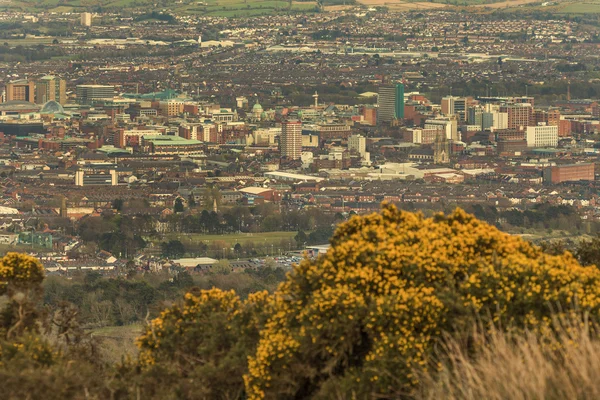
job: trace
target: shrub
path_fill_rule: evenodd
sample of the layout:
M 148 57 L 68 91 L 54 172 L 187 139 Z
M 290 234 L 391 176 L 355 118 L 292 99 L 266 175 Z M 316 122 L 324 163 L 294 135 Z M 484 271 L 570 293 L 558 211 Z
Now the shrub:
M 38 314 L 37 303 L 42 295 L 41 284 L 44 278 L 44 272 L 42 264 L 35 258 L 23 254 L 13 253 L 7 253 L 0 261 L 0 296 L 6 296 L 7 300 L 5 308 L 0 310 L 0 337 L 13 337 L 27 330 L 37 330 L 37 320 Z
M 249 372 L 244 378 L 249 399 L 292 397 L 341 398 L 383 396 L 394 396 L 411 393 L 418 381 L 413 369 L 421 365 L 424 369 L 433 348 L 444 332 L 467 333 L 475 315 L 484 327 L 501 326 L 516 331 L 526 328 L 546 334 L 551 330 L 550 316 L 558 305 L 565 315 L 575 304 L 597 316 L 600 297 L 600 271 L 595 267 L 581 267 L 570 253 L 552 256 L 518 237 L 508 235 L 460 210 L 446 217 L 441 215 L 426 219 L 422 215 L 398 211 L 394 206 L 388 205 L 379 213 L 353 218 L 335 231 L 329 252 L 316 260 L 303 260 L 273 296 L 272 312 L 261 332 L 257 351 L 249 361 Z
M 178 393 L 184 398 L 239 398 L 244 389 L 242 376 L 246 372 L 247 358 L 255 349 L 258 338 L 258 329 L 265 322 L 262 314 L 266 312 L 268 297 L 267 292 L 260 292 L 250 295 L 246 301 L 242 302 L 234 291 L 222 291 L 218 289 L 193 291 L 185 295 L 183 306 L 176 305 L 164 311 L 148 325 L 145 332 L 138 340 L 140 351 L 140 362 L 146 378 L 160 376 L 168 385 L 144 385 L 153 392 L 148 395 L 161 398 L 164 394 L 160 390 L 170 393 Z

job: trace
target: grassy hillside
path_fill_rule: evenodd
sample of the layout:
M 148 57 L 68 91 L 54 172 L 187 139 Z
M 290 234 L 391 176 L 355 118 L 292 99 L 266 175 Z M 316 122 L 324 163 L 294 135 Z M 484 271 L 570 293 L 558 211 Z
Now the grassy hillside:
M 180 0 L 176 1 L 168 0 L 8 0 L 0 4 L 0 10 L 13 9 L 25 11 L 52 11 L 56 12 L 111 11 L 145 12 L 150 9 L 178 14 L 206 15 L 232 17 L 237 16 L 253 16 L 302 11 L 309 12 L 315 10 L 316 0 L 290 0 Z M 448 8 L 479 12 L 484 10 L 521 11 L 541 11 L 561 15 L 581 15 L 600 14 L 600 3 L 596 0 L 560 0 L 548 2 L 543 6 L 543 0 L 345 0 L 324 0 L 323 5 L 348 5 L 357 3 L 366 6 L 385 6 L 391 11 L 425 10 L 441 8 Z
M 282 12 L 290 12 L 290 6 L 293 12 L 315 10 L 316 1 L 301 1 L 303 2 L 280 0 L 184 0 L 180 1 L 160 0 L 30 0 L 12 0 L 8 2 L 0 4 L 0 9 L 13 9 L 25 11 L 79 12 L 89 11 L 96 12 L 117 12 L 121 11 L 140 12 L 145 12 L 150 9 L 169 12 L 177 15 L 188 14 L 201 14 L 217 16 L 242 16 L 265 15 Z

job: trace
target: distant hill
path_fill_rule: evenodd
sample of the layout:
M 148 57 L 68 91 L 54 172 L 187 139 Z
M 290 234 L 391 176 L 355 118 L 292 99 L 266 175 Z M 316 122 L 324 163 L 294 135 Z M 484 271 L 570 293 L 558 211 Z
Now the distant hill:
M 547 2 L 540 0 L 183 0 L 179 1 L 169 0 L 6 0 L 0 4 L 0 10 L 10 9 L 28 11 L 83 12 L 146 12 L 150 11 L 165 12 L 175 15 L 205 15 L 234 17 L 267 15 L 292 12 L 312 12 L 318 9 L 317 2 L 324 6 L 360 4 L 369 7 L 385 7 L 391 11 L 403 12 L 414 10 L 424 11 L 447 8 L 478 12 L 494 11 L 539 12 L 562 15 L 589 15 L 600 14 L 600 2 L 596 0 L 559 0 Z
M 279 13 L 296 12 L 311 12 L 316 10 L 317 6 L 316 0 L 225 0 L 184 0 L 177 2 L 170 0 L 12 0 L 8 3 L 0 4 L 0 9 L 18 9 L 25 11 L 84 12 L 146 12 L 150 11 L 165 12 L 175 15 L 191 14 L 197 15 L 228 16 L 226 17 L 242 16 L 267 15 Z M 347 4 L 354 4 L 356 0 L 322 0 L 323 5 Z

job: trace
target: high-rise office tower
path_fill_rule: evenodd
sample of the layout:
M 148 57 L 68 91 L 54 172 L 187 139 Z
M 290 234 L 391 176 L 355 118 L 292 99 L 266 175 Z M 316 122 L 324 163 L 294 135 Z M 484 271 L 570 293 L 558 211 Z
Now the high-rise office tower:
M 52 100 L 62 104 L 66 104 L 66 81 L 51 75 L 40 78 L 36 83 L 36 103 L 43 104 Z
M 388 122 L 394 119 L 400 119 L 404 118 L 404 87 L 401 83 L 396 85 L 386 86 L 379 86 L 378 107 L 378 122 Z
M 33 81 L 23 80 L 19 80 L 17 81 L 13 81 L 6 84 L 6 101 L 23 101 L 34 102 L 35 90 L 35 85 Z
M 354 151 L 360 155 L 361 157 L 365 155 L 366 153 L 366 139 L 364 136 L 358 135 L 353 135 L 348 138 L 348 148 L 350 151 Z
M 468 103 L 467 98 L 451 96 L 447 96 L 442 98 L 441 105 L 442 113 L 447 116 L 452 115 L 457 115 L 460 121 L 465 121 L 467 118 L 467 113 Z
M 282 123 L 282 131 L 280 139 L 280 152 L 282 157 L 294 160 L 300 159 L 302 148 L 302 125 L 301 121 L 295 120 L 289 120 Z
M 500 111 L 503 113 L 507 113 L 508 117 L 508 129 L 526 130 L 527 126 L 532 126 L 532 114 L 533 110 L 530 103 L 517 103 L 513 104 L 508 104 L 501 106 Z

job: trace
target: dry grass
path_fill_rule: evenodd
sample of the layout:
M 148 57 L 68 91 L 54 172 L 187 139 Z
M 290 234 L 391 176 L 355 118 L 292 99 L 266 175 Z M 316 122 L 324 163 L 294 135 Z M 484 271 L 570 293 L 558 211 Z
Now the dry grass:
M 324 6 L 324 10 L 327 12 L 328 12 L 349 11 L 357 7 L 353 5 L 333 5 L 331 6 Z
M 489 400 L 570 399 L 600 399 L 600 339 L 587 325 L 583 328 L 571 329 L 562 329 L 551 338 L 554 346 L 549 345 L 545 339 L 542 343 L 539 336 L 529 333 L 513 336 L 500 331 L 493 332 L 489 335 L 475 334 L 475 341 L 485 344 L 476 351 L 469 351 L 466 346 L 453 339 L 448 340 L 440 353 L 441 367 L 436 373 L 426 373 L 422 378 L 422 385 L 415 398 L 420 399 L 476 400 L 483 399 Z M 558 346 L 559 350 L 549 350 Z
M 383 6 L 387 7 L 391 10 L 396 11 L 420 10 L 424 10 L 444 8 L 448 7 L 448 5 L 440 3 L 420 2 L 415 2 L 400 0 L 358 0 L 359 3 L 369 6 Z
M 540 3 L 542 0 L 508 0 L 494 3 L 473 5 L 472 7 L 485 8 L 491 8 L 495 9 L 515 7 L 531 3 Z

